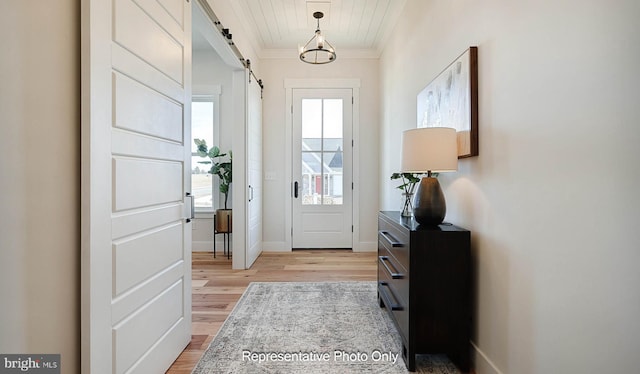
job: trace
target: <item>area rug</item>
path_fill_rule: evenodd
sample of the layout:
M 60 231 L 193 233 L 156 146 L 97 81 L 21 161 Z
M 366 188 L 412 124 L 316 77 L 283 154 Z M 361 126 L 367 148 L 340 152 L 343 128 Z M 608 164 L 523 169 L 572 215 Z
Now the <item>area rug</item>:
M 388 313 L 377 305 L 376 282 L 287 282 L 281 283 L 251 283 L 192 372 L 196 374 L 243 373 L 407 373 L 401 353 L 400 338 Z M 445 356 L 433 355 L 420 355 L 417 360 L 418 372 L 445 374 L 460 373 Z

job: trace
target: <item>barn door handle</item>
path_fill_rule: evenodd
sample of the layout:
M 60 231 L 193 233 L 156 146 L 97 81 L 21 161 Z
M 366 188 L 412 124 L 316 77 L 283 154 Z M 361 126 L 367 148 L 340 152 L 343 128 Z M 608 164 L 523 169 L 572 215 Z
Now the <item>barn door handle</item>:
M 185 195 L 188 198 L 190 198 L 190 203 L 191 201 L 190 207 L 190 211 L 189 218 L 186 218 L 186 222 L 189 223 L 195 216 L 195 201 L 194 197 L 190 192 L 186 192 Z
M 295 181 L 294 184 L 294 198 L 298 198 L 298 181 Z

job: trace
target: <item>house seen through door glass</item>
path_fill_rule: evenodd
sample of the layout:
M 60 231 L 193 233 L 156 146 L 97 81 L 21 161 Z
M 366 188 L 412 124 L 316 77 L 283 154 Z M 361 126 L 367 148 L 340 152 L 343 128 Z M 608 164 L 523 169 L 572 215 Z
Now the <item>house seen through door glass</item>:
M 302 111 L 301 184 L 301 205 L 342 205 L 343 199 L 343 99 L 302 99 Z

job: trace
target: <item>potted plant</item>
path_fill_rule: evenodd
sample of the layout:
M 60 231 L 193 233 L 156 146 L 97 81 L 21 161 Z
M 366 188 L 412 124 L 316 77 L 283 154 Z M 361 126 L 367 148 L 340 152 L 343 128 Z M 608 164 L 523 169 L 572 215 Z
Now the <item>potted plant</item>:
M 194 139 L 197 149 L 198 156 L 210 159 L 207 161 L 199 161 L 198 163 L 212 165 L 208 173 L 216 175 L 220 178 L 219 191 L 224 194 L 224 209 L 216 209 L 216 232 L 231 232 L 231 228 L 232 210 L 227 208 L 230 184 L 232 183 L 232 152 L 228 151 L 228 159 L 226 159 L 227 153 L 221 153 L 219 147 L 215 146 L 208 148 L 205 139 Z
M 395 188 L 397 188 L 403 191 L 402 193 L 404 200 L 404 204 L 401 213 L 402 216 L 411 217 L 413 213 L 412 200 L 416 185 L 420 180 L 419 175 L 422 175 L 419 173 L 393 173 L 390 178 L 392 180 L 401 179 L 403 183 Z

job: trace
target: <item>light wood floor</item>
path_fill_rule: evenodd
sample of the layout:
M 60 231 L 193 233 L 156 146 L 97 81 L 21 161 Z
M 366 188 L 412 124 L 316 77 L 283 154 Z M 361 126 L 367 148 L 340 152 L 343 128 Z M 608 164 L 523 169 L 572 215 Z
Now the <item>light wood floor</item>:
M 193 253 L 192 262 L 192 340 L 167 373 L 172 374 L 186 374 L 190 373 L 245 290 L 250 282 L 315 281 L 348 281 L 377 280 L 377 252 L 355 253 L 350 250 L 297 250 L 289 253 L 263 253 L 249 270 L 231 270 L 231 261 L 222 256 L 213 259 L 212 253 L 200 252 Z

